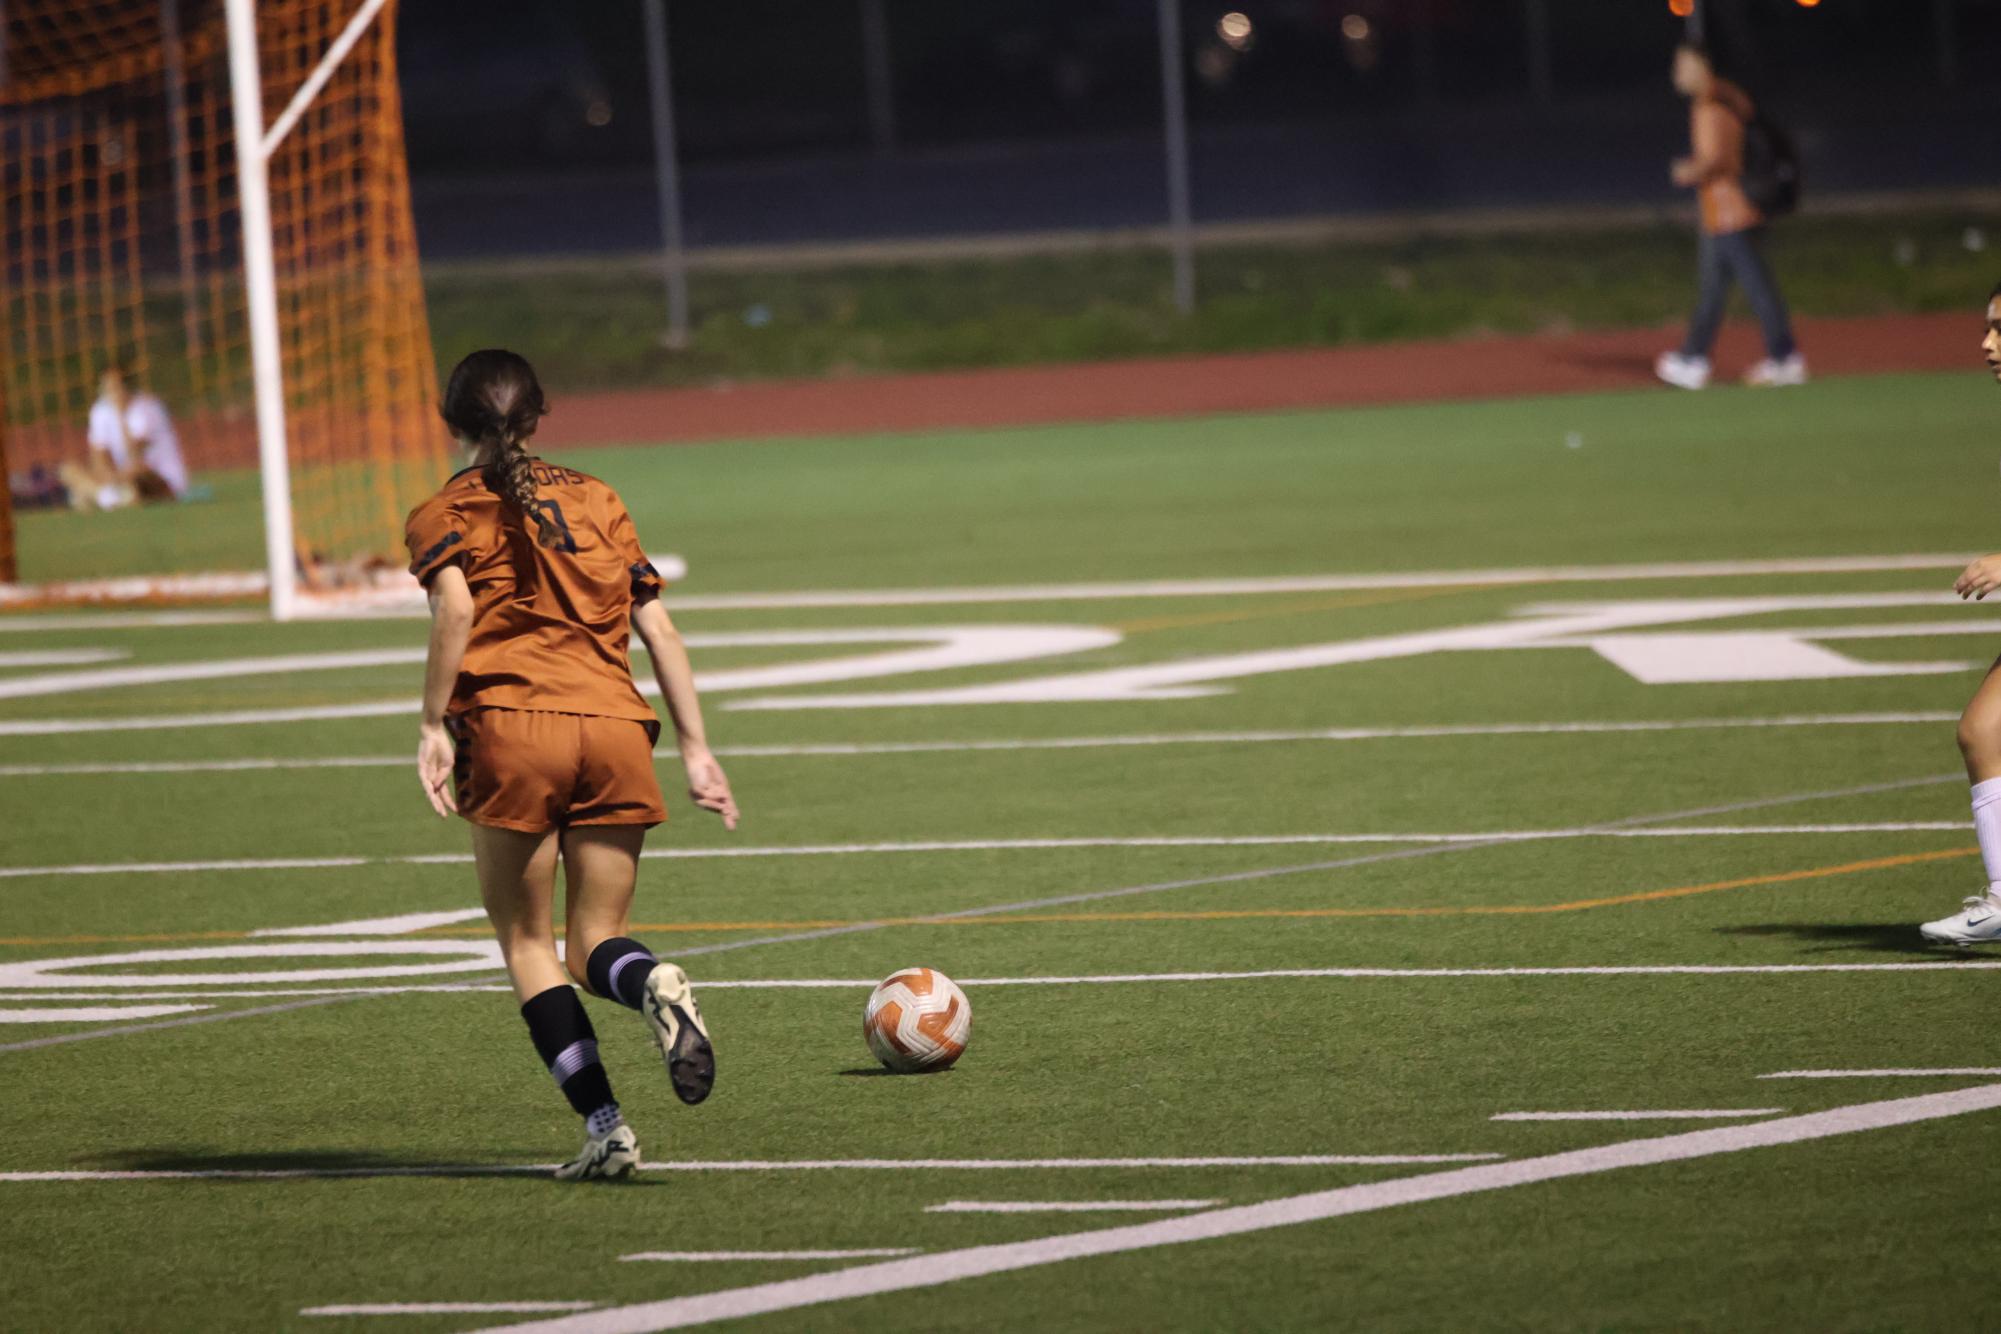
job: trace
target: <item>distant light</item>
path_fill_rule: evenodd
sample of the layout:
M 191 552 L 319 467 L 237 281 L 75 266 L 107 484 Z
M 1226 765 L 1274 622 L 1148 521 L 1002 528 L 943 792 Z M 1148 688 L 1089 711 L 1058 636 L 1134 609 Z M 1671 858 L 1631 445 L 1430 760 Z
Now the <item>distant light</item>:
M 594 127 L 604 127 L 612 121 L 612 108 L 608 101 L 601 98 L 592 100 L 586 107 L 585 116 L 587 123 Z
M 1696 0 L 1669 0 L 1669 9 L 1675 16 L 1687 18 L 1693 15 Z
M 1797 0 L 1797 3 L 1804 8 L 1810 8 L 1817 7 L 1821 0 Z
M 1254 34 L 1253 22 L 1245 13 L 1232 11 L 1221 16 L 1216 25 L 1217 35 L 1224 44 L 1237 51 L 1245 51 L 1251 46 Z
M 1344 37 L 1353 42 L 1367 41 L 1371 34 L 1371 26 L 1367 18 L 1359 14 L 1350 14 L 1342 19 L 1341 28 Z

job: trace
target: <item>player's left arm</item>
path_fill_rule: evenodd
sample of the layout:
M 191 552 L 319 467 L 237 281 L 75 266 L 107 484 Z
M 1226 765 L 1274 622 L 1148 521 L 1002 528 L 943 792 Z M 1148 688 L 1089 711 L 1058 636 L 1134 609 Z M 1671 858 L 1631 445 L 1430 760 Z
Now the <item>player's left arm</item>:
M 456 565 L 445 565 L 432 576 L 428 584 L 432 623 L 426 662 L 418 758 L 418 774 L 428 800 L 442 818 L 457 810 L 451 779 L 456 750 L 443 721 L 463 661 L 473 621 L 473 602 L 463 570 Z
M 655 677 L 674 727 L 692 798 L 697 806 L 722 816 L 726 829 L 734 831 L 741 817 L 726 775 L 709 748 L 691 665 L 683 640 L 657 597 L 648 597 L 636 604 L 631 613 L 632 626 L 647 649 Z

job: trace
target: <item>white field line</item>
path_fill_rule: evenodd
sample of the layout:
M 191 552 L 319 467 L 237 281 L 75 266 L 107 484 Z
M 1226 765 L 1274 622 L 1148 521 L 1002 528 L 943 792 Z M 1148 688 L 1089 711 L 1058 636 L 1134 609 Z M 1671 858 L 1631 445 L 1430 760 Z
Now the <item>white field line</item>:
M 1489 1120 L 1497 1122 L 1568 1122 L 1589 1121 L 1690 1120 L 1749 1118 L 1781 1115 L 1785 1108 L 1747 1108 L 1736 1109 L 1631 1110 L 1625 1111 L 1528 1111 L 1494 1114 Z
M 925 1213 L 973 1213 L 996 1214 L 1035 1213 L 1135 1212 L 1167 1212 L 1211 1208 L 1224 1202 L 1216 1199 L 1163 1199 L 1159 1200 L 1123 1200 L 1012 1202 L 955 1200 L 926 1207 Z
M 1394 844 L 1441 845 L 1481 845 L 1585 839 L 1657 839 L 1966 831 L 1972 827 L 1967 821 L 1895 821 L 1729 826 L 1578 827 L 1563 829 L 1447 832 L 1422 831 L 1228 836 L 1166 836 L 904 841 L 871 843 L 653 849 L 640 854 L 648 860 L 697 860 L 784 857 L 1139 848 L 1264 847 Z M 29 877 L 354 868 L 373 865 L 470 865 L 471 854 L 447 853 L 378 857 L 271 858 L 165 862 L 95 863 L 0 867 L 0 879 Z M 266 929 L 254 935 L 349 934 L 395 934 L 385 930 L 343 927 L 337 930 L 314 928 Z M 411 915 L 439 919 L 432 924 L 448 924 L 447 919 L 476 920 L 482 913 Z
M 46 615 L 0 615 L 0 633 L 179 627 L 263 623 L 269 619 L 263 612 L 235 611 L 178 611 L 174 612 L 123 612 Z
M 281 1013 L 339 1002 L 350 998 L 338 996 L 323 996 L 318 998 L 289 1001 L 285 1003 L 166 1018 L 144 1022 L 123 1024 L 0 1044 L 0 1053 L 30 1050 L 96 1039 Z M 192 1007 L 206 1010 L 211 1007 Z
M 1898 556 L 1847 556 L 1768 560 L 1688 562 L 1584 566 L 1549 566 L 1256 578 L 1226 578 L 916 589 L 801 591 L 690 596 L 676 593 L 670 600 L 675 611 L 918 606 L 1222 596 L 1428 588 L 1441 586 L 1534 584 L 1936 570 L 1962 568 L 1974 555 L 1919 554 Z
M 302 1308 L 299 1315 L 309 1317 L 345 1317 L 406 1315 L 540 1313 L 590 1310 L 601 1304 L 593 1301 L 518 1301 L 508 1302 L 361 1303 Z
M 1008 1244 L 980 1246 L 858 1266 L 801 1278 L 599 1310 L 559 1319 L 507 1326 L 520 1334 L 641 1334 L 879 1294 L 937 1287 L 954 1281 L 1090 1257 L 1221 1238 L 1539 1182 L 1687 1160 L 1986 1111 L 2001 1107 L 2001 1083 L 1950 1092 L 1853 1105 L 1819 1113 L 1629 1141 L 1523 1160 L 1402 1177 L 1144 1223 L 1079 1232 Z
M 1225 745 L 1553 735 L 1644 734 L 1685 731 L 1896 725 L 1932 725 L 1956 721 L 1959 715 L 1949 710 L 1667 720 L 1597 721 L 1167 733 L 1038 738 L 862 743 L 753 744 L 717 747 L 715 753 L 725 758 L 854 757 L 889 755 L 1007 752 L 1189 745 Z M 398 755 L 218 759 L 175 761 L 122 761 L 0 765 L 0 777 L 228 772 L 389 767 L 409 766 L 410 757 Z M 676 759 L 663 753 L 662 764 Z
M 1187 1158 L 1159 1157 L 1047 1159 L 884 1159 L 644 1161 L 642 1171 L 701 1172 L 1090 1170 L 1234 1167 L 1396 1166 L 1499 1161 L 1504 1156 L 1493 1152 L 1455 1154 L 1335 1155 Z M 49 1183 L 221 1179 L 278 1180 L 390 1176 L 535 1174 L 554 1170 L 556 1163 L 513 1165 L 465 1165 L 443 1164 L 380 1167 L 269 1169 L 172 1169 L 0 1171 L 0 1183 Z
M 1839 1069 L 1782 1071 L 1759 1075 L 1760 1079 L 1897 1078 L 1918 1077 L 2001 1077 L 2001 1067 L 1936 1067 L 1930 1068 Z
M 633 1253 L 619 1256 L 619 1260 L 626 1262 L 723 1262 L 746 1261 L 807 1261 L 896 1257 L 920 1253 L 918 1247 L 883 1248 L 771 1251 L 657 1251 Z
M 0 1009 L 0 1025 L 13 1024 L 83 1022 L 103 1022 L 152 1018 L 208 1010 L 212 1006 L 193 1004 L 162 1004 L 26 1009 Z
M 1584 566 L 1552 566 L 1306 576 L 876 590 L 814 590 L 704 595 L 671 594 L 670 600 L 675 611 L 952 605 L 1369 590 L 1464 585 L 1492 585 L 1940 570 L 1962 568 L 1975 553 L 1832 557 Z M 184 611 L 0 616 L 0 632 L 255 623 L 266 619 L 260 612 Z M 395 597 L 387 607 L 360 603 L 312 609 L 328 619 L 380 620 L 385 615 L 424 615 L 423 605 L 413 597 Z M 261 576 L 247 572 L 239 577 L 241 592 L 254 595 L 261 587 Z M 666 571 L 678 557 L 654 556 L 654 562 Z
M 308 926 L 258 929 L 248 933 L 251 938 L 284 937 L 310 937 L 399 936 L 428 929 L 485 920 L 487 915 L 484 908 L 417 913 Z
M 0 651 L 0 668 L 17 668 L 95 664 L 123 659 L 131 656 L 127 650 L 93 649 L 85 648 L 30 651 Z
M 1550 977 L 1622 977 L 1920 973 L 1955 972 L 1973 975 L 2001 969 L 2001 960 L 1956 959 L 1889 963 L 1559 966 L 1432 968 L 1322 968 L 1248 971 L 960 978 L 962 987 L 1194 984 L 1286 980 L 1429 980 Z M 444 984 L 383 986 L 132 989 L 139 979 L 104 977 L 101 984 L 125 999 L 348 997 L 509 993 L 513 988 L 500 984 Z M 702 990 L 866 990 L 876 986 L 877 978 L 703 979 Z M 105 998 L 103 990 L 0 990 L 0 1001 L 88 1000 Z M 79 987 L 93 979 L 81 975 L 73 980 Z

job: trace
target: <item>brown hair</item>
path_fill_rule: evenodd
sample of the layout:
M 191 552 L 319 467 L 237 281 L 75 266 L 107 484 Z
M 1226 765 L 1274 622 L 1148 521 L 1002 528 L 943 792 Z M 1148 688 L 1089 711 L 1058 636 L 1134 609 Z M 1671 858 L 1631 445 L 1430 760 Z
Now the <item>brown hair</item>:
M 450 373 L 439 412 L 456 437 L 490 449 L 485 478 L 488 488 L 505 498 L 525 521 L 533 520 L 539 545 L 552 548 L 562 540 L 562 528 L 536 501 L 537 489 L 526 444 L 549 409 L 532 366 L 518 354 L 503 349 L 483 349 L 465 356 Z

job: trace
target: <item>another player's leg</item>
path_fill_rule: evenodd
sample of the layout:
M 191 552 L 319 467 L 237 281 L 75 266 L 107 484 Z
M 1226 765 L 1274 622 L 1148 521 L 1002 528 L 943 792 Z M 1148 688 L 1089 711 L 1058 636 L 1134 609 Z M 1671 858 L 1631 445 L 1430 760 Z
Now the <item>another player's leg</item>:
M 1958 739 L 1969 775 L 1974 822 L 1988 885 L 1985 893 L 1966 898 L 1961 912 L 1920 926 L 1927 940 L 1964 946 L 2001 940 L 2001 661 L 1997 661 L 1976 691 L 1959 722 Z
M 677 1096 L 691 1106 L 707 1098 L 715 1081 L 715 1061 L 709 1034 L 685 972 L 677 964 L 660 962 L 645 945 L 626 934 L 645 827 L 637 825 L 574 826 L 563 834 L 563 856 L 568 886 L 566 956 L 570 974 L 592 992 L 640 1012 L 647 1020 Z
M 623 1122 L 606 1073 L 598 1058 L 595 1031 L 556 954 L 551 913 L 558 842 L 555 833 L 527 833 L 485 826 L 473 826 L 473 842 L 482 895 L 536 1051 L 567 1100 L 585 1122 L 586 1142 L 578 1156 L 555 1173 L 563 1179 L 625 1176 L 640 1164 L 634 1133 Z

